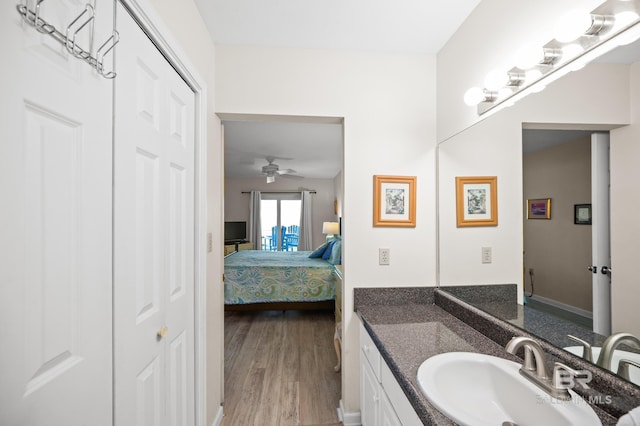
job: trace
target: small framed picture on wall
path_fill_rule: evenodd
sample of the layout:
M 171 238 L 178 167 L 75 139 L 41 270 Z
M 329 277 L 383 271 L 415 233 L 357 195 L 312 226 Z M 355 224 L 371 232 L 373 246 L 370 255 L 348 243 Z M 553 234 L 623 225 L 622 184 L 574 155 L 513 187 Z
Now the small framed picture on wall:
M 587 225 L 592 225 L 592 204 L 575 204 L 574 207 L 574 224 Z
M 498 226 L 497 191 L 497 176 L 486 176 L 484 177 L 456 177 L 456 209 L 457 227 L 494 226 Z
M 390 176 L 374 175 L 374 205 L 373 226 L 379 227 L 383 226 L 392 227 L 416 227 L 416 176 Z
M 531 199 L 527 200 L 527 219 L 542 219 L 551 220 L 551 198 L 541 198 L 539 199 Z

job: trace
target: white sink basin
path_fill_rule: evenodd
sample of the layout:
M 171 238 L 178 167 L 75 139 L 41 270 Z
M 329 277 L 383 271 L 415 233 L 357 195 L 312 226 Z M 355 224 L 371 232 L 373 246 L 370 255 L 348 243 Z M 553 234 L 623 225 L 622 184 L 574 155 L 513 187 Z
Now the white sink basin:
M 601 425 L 600 420 L 588 403 L 571 390 L 572 401 L 561 401 L 550 396 L 528 380 L 519 374 L 520 364 L 505 359 L 482 354 L 462 352 L 452 352 L 433 356 L 422 363 L 418 370 L 417 380 L 422 392 L 435 407 L 457 423 L 464 425 L 501 425 L 506 421 L 521 425 L 533 424 L 548 425 Z
M 616 349 L 613 354 L 611 365 L 611 369 L 615 374 L 618 370 L 618 366 L 621 359 L 628 359 L 640 363 L 640 354 Z M 633 367 L 629 369 L 630 380 L 634 383 L 640 385 L 640 369 Z M 583 346 L 571 346 L 563 348 L 567 351 L 580 357 L 583 357 Z M 594 364 L 597 361 L 602 347 L 592 347 L 592 355 Z

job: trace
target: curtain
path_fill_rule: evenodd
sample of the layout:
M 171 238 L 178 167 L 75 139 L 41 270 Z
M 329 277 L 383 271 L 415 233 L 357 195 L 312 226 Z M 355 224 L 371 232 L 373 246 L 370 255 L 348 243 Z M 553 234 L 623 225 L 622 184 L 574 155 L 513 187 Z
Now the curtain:
M 308 251 L 313 250 L 312 233 L 313 235 L 312 216 L 312 194 L 308 191 L 301 191 L 301 209 L 299 235 L 298 251 Z
M 251 191 L 250 198 L 249 232 L 249 240 L 252 244 L 254 250 L 260 250 L 262 246 L 261 218 L 261 212 L 260 208 L 261 202 L 261 191 Z

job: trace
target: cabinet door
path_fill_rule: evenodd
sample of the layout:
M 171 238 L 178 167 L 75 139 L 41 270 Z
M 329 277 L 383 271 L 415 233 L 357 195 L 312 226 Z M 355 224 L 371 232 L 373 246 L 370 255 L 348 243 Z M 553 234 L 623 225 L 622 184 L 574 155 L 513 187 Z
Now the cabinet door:
M 379 413 L 378 426 L 403 426 L 399 419 L 394 409 L 385 392 L 380 392 Z
M 378 426 L 378 412 L 380 388 L 378 381 L 372 369 L 363 354 L 361 352 L 361 384 L 360 382 L 361 399 L 360 403 L 361 409 L 361 422 L 363 426 Z

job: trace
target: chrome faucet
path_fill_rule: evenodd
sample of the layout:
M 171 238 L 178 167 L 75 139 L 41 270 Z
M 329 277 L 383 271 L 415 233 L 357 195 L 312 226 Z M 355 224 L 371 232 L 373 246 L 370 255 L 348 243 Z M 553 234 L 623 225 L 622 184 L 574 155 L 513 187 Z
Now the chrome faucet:
M 561 374 L 559 374 L 561 369 L 572 374 L 576 372 L 561 364 L 557 363 L 554 368 L 554 377 L 551 376 L 547 367 L 544 352 L 540 344 L 531 338 L 521 336 L 512 338 L 505 347 L 506 351 L 515 355 L 519 348 L 524 347 L 524 359 L 523 366 L 519 369 L 520 374 L 542 389 L 551 396 L 561 400 L 570 400 L 571 396 L 568 391 L 567 387 L 561 383 Z
M 620 359 L 617 374 L 623 378 L 627 380 L 631 381 L 631 379 L 629 369 L 632 366 L 638 368 L 640 368 L 640 363 L 631 360 L 625 359 Z
M 583 353 L 582 357 L 585 361 L 592 362 L 593 362 L 593 354 L 591 345 L 586 341 L 575 336 L 571 335 L 567 335 L 568 338 L 582 345 L 583 349 Z
M 611 363 L 613 355 L 617 347 L 623 343 L 640 350 L 640 339 L 629 333 L 617 333 L 611 335 L 604 341 L 597 361 L 597 365 L 608 370 L 611 370 Z

